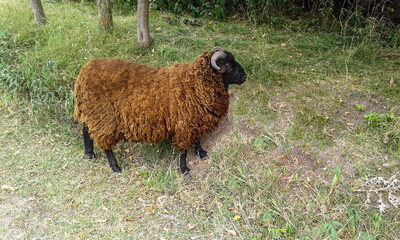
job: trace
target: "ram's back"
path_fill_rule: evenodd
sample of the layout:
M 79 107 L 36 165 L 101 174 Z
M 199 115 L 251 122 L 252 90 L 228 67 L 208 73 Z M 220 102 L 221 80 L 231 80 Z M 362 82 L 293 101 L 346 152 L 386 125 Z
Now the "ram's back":
M 114 59 L 95 59 L 83 66 L 77 79 L 75 87 L 75 105 L 74 116 L 76 120 L 83 122 L 87 125 L 92 136 L 101 147 L 105 148 L 109 147 L 119 140 L 124 139 L 129 141 L 150 142 L 157 142 L 166 139 L 170 137 L 168 118 L 170 101 L 170 95 L 174 92 L 171 88 L 169 73 L 167 68 L 152 67 L 130 62 Z

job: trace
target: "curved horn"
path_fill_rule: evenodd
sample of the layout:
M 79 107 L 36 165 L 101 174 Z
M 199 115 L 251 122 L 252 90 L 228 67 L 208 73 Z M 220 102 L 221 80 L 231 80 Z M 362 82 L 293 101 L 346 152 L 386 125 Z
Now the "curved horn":
M 211 51 L 211 52 L 216 51 L 224 51 L 224 49 L 222 47 L 218 46 L 214 47 Z
M 216 52 L 212 55 L 211 60 L 211 64 L 214 69 L 217 70 L 218 73 L 222 73 L 225 72 L 226 69 L 225 68 L 221 69 L 222 68 L 218 66 L 216 62 L 218 61 L 216 60 L 222 59 L 227 57 L 226 53 L 222 50 L 220 50 Z

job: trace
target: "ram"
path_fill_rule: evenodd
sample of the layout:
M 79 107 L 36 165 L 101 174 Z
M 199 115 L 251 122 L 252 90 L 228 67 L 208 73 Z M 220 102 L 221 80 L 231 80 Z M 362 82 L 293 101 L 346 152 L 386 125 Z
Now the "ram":
M 163 68 L 155 67 L 114 59 L 93 59 L 81 68 L 80 72 L 75 84 L 74 97 L 74 118 L 83 123 L 83 132 L 85 156 L 90 159 L 96 158 L 93 149 L 93 140 L 104 150 L 111 168 L 115 172 L 122 172 L 111 148 L 121 140 L 132 142 L 155 143 L 165 140 L 170 140 L 172 145 L 181 152 L 179 165 L 181 173 L 186 174 L 191 170 L 186 165 L 187 149 L 194 144 L 198 156 L 203 159 L 207 159 L 207 152 L 203 150 L 200 144 L 200 138 L 215 129 L 223 116 L 227 114 L 229 103 L 228 85 L 233 84 L 241 84 L 245 82 L 246 75 L 241 65 L 235 61 L 234 56 L 220 47 L 216 47 L 211 51 L 205 52 L 196 58 L 194 62 L 176 64 L 172 66 Z

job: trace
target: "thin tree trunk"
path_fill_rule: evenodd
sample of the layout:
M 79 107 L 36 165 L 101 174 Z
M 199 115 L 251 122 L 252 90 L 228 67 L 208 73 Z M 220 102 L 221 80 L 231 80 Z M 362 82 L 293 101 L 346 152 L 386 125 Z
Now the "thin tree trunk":
M 149 25 L 148 21 L 149 15 L 149 0 L 138 0 L 137 13 L 137 42 L 138 46 L 143 48 L 148 47 L 150 46 Z
M 40 25 L 46 24 L 47 22 L 43 8 L 41 2 L 41 0 L 31 0 L 31 4 L 33 9 L 34 14 L 34 18 L 37 24 Z
M 111 5 L 111 1 L 109 0 L 97 0 L 98 15 L 98 19 L 100 26 L 100 28 L 105 30 L 107 31 L 111 31 L 113 26 L 112 11 Z

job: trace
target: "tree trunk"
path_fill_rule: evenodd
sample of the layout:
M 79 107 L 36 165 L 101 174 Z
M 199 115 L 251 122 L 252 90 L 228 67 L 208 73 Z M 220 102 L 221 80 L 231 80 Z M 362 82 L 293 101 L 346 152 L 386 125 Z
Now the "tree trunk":
M 149 25 L 148 21 L 149 13 L 149 0 L 138 0 L 137 13 L 137 43 L 139 47 L 143 48 L 148 47 L 150 46 Z
M 31 0 L 31 4 L 33 9 L 34 15 L 35 20 L 38 25 L 42 25 L 47 23 L 47 22 L 43 8 L 41 2 L 41 0 Z
M 100 28 L 107 31 L 111 31 L 113 26 L 112 11 L 111 5 L 111 1 L 109 0 L 97 0 L 98 15 L 98 19 L 100 26 Z

